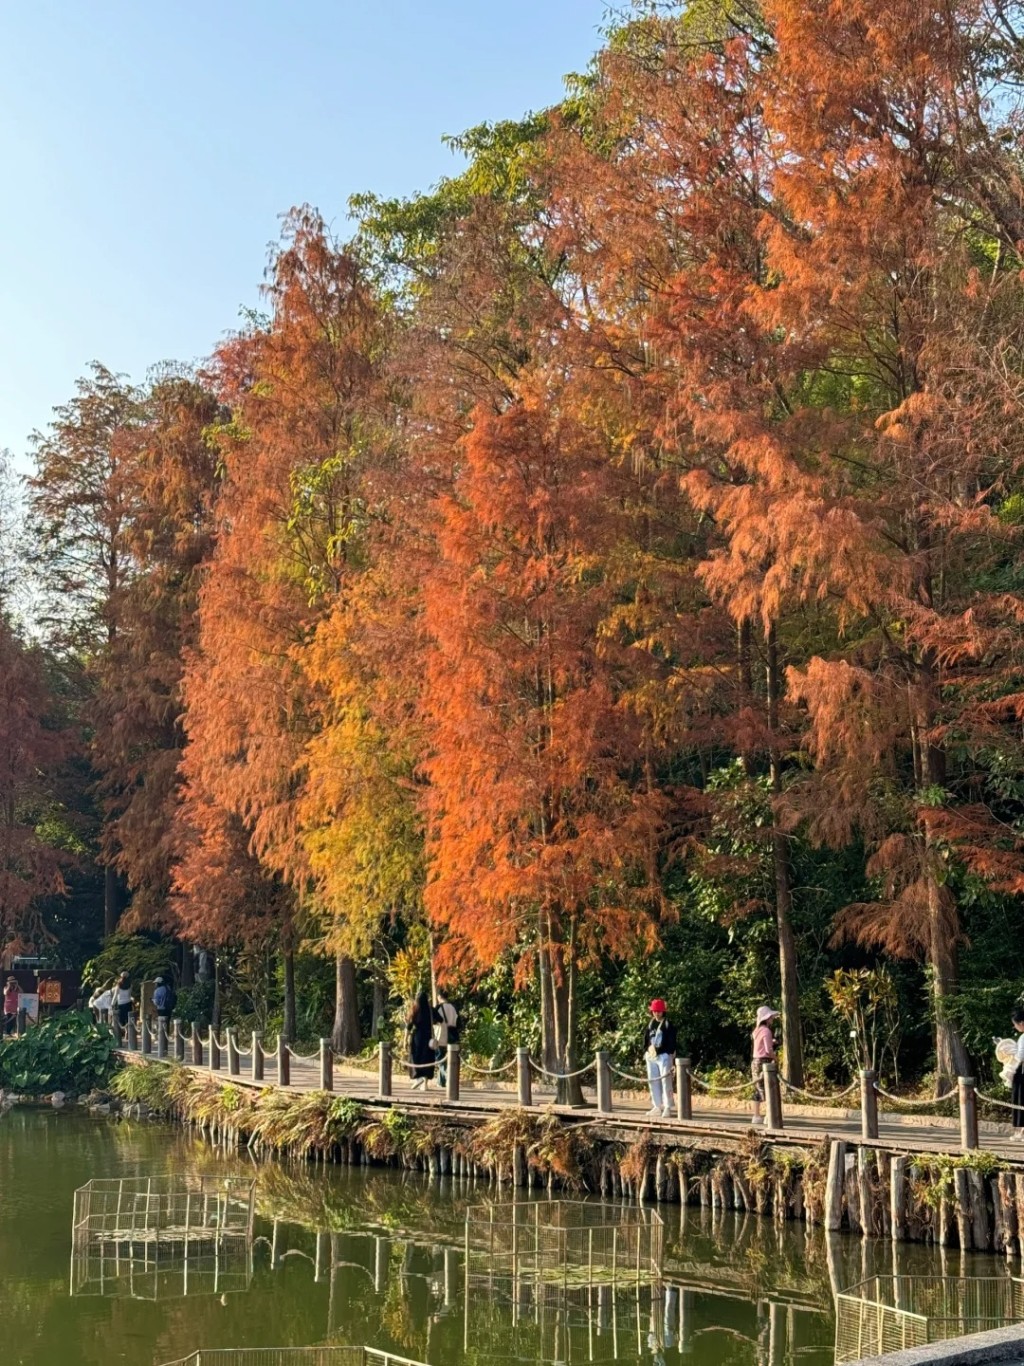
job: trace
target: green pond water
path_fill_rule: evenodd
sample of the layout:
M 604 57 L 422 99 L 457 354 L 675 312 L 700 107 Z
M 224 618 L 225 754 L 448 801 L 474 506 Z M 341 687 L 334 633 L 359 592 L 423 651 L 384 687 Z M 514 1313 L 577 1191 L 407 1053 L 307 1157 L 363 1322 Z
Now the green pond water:
M 249 1161 L 221 1154 L 176 1128 L 102 1120 L 78 1113 L 17 1109 L 0 1119 L 0 1349 L 5 1366 L 162 1366 L 202 1348 L 266 1348 L 330 1343 L 367 1344 L 436 1366 L 472 1366 L 503 1361 L 661 1363 L 832 1366 L 834 1337 L 833 1288 L 883 1271 L 926 1272 L 941 1271 L 939 1253 L 836 1236 L 757 1218 L 664 1207 L 664 1282 L 657 1291 L 629 1280 L 616 1286 L 538 1289 L 513 1282 L 482 1252 L 463 1259 L 467 1206 L 486 1222 L 489 1204 L 507 1205 L 510 1197 L 478 1183 L 387 1172 Z M 71 1251 L 74 1191 L 93 1178 L 166 1176 L 243 1175 L 256 1181 L 256 1218 L 251 1245 L 234 1244 L 184 1261 L 179 1246 L 102 1263 Z M 1002 1263 L 966 1258 L 963 1271 L 998 1273 Z

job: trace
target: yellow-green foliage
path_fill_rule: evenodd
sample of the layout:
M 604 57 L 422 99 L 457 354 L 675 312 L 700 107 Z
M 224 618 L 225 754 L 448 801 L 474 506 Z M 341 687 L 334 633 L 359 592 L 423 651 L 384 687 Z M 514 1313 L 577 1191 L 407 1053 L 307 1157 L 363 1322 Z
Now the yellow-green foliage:
M 169 1065 L 156 1063 L 148 1065 L 127 1065 L 117 1072 L 110 1083 L 111 1092 L 126 1104 L 145 1104 L 156 1110 L 169 1110 L 173 1108 L 168 1096 L 168 1084 L 175 1069 Z

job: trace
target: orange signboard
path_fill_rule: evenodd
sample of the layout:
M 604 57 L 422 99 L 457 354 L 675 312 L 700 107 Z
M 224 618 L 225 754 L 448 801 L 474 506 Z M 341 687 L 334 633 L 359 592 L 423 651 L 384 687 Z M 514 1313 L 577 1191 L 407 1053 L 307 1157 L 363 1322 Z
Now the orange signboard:
M 62 996 L 61 983 L 56 980 L 42 979 L 38 985 L 39 1003 L 49 1005 L 60 1005 Z

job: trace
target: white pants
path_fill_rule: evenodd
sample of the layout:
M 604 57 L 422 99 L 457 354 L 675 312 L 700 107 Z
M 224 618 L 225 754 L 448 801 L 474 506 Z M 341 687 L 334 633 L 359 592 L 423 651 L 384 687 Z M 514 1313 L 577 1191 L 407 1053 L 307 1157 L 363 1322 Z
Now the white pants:
M 663 1053 L 654 1058 L 647 1057 L 646 1063 L 652 1101 L 653 1105 L 659 1108 L 673 1107 L 673 1072 L 674 1064 L 672 1055 Z

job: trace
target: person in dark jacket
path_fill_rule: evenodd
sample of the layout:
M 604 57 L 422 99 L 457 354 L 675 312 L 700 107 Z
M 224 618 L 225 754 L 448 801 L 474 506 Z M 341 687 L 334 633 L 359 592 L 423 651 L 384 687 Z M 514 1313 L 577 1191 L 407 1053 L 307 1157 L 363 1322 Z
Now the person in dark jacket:
M 426 991 L 420 991 L 408 1016 L 407 1033 L 410 1069 L 413 1089 L 425 1089 L 434 1075 L 435 1057 L 433 1045 L 433 1014 Z
M 670 1117 L 672 1112 L 674 1091 L 674 1069 L 677 1046 L 676 1029 L 668 1019 L 666 1004 L 661 998 L 655 998 L 650 1004 L 651 1018 L 646 1027 L 644 1038 L 644 1050 L 652 1102 L 649 1114 Z

